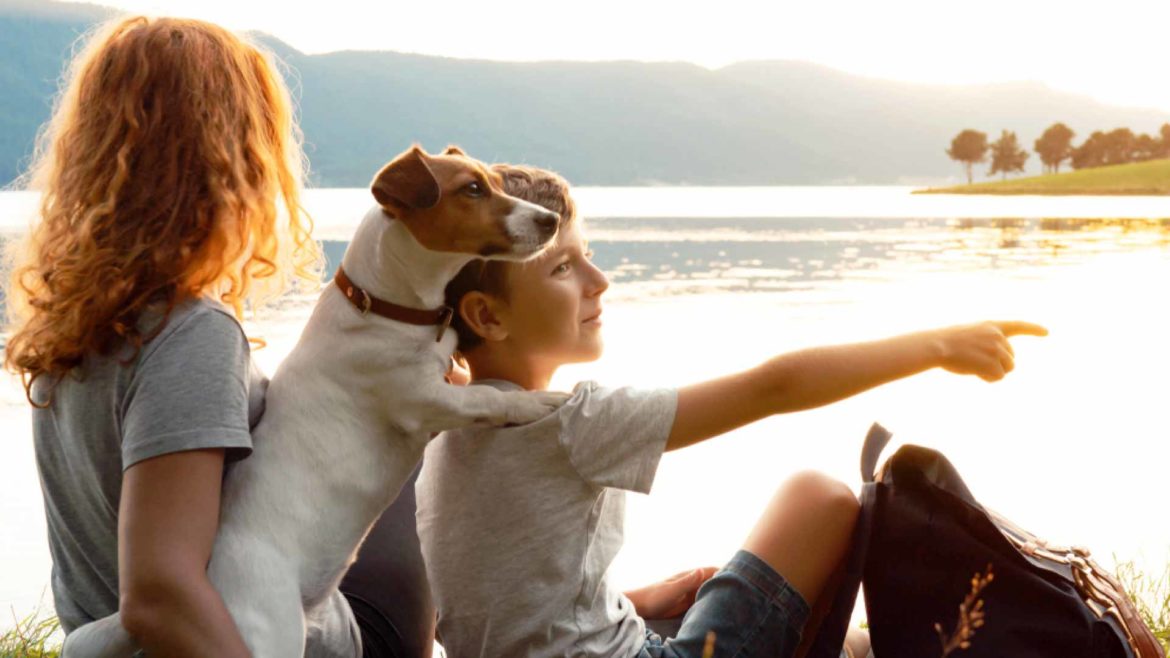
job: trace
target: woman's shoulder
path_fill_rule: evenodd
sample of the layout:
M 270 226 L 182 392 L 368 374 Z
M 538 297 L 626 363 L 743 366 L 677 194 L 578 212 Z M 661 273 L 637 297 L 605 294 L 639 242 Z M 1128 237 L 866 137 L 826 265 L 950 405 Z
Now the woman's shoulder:
M 239 321 L 229 308 L 218 302 L 205 297 L 197 297 L 179 301 L 168 313 L 162 306 L 149 308 L 139 319 L 139 328 L 149 339 L 143 347 L 139 362 L 149 358 L 156 351 L 162 348 L 179 345 L 187 349 L 237 349 L 248 345 L 246 335 Z

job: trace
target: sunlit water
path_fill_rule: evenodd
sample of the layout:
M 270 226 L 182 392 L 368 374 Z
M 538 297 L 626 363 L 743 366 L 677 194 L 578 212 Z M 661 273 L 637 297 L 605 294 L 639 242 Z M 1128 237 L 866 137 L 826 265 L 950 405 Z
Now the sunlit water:
M 1016 339 L 1017 370 L 997 385 L 936 370 L 823 409 L 776 417 L 664 458 L 650 496 L 630 496 L 626 546 L 612 569 L 615 580 L 630 587 L 697 565 L 722 563 L 734 552 L 777 485 L 797 470 L 815 468 L 858 486 L 858 451 L 869 423 L 880 420 L 901 441 L 939 448 L 954 462 L 979 500 L 1052 541 L 1086 545 L 1108 566 L 1115 556 L 1159 572 L 1170 559 L 1170 524 L 1166 523 L 1167 466 L 1170 462 L 1170 303 L 1170 232 L 1155 222 L 1068 221 L 1075 217 L 1155 219 L 1170 216 L 1170 201 L 1163 198 L 918 197 L 903 188 L 587 189 L 578 190 L 596 260 L 615 282 L 606 296 L 606 355 L 597 363 L 563 369 L 554 383 L 563 389 L 586 377 L 610 384 L 675 386 L 747 368 L 773 355 L 806 346 L 883 337 L 891 334 L 980 319 L 1024 319 L 1049 326 L 1050 337 Z M 17 381 L 0 381 L 0 528 L 0 608 L 31 611 L 48 582 L 49 560 L 27 408 Z M 334 264 L 368 199 L 360 189 L 310 192 L 308 202 Z M 310 310 L 311 298 L 289 298 L 250 327 L 270 343 L 255 358 L 270 373 L 290 348 Z M 35 199 L 10 193 L 0 195 L 0 226 L 20 228 Z

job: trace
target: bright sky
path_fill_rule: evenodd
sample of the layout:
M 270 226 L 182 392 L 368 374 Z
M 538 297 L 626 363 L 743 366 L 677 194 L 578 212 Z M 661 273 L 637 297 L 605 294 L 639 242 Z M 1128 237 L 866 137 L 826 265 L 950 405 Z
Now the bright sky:
M 1087 94 L 1109 103 L 1170 109 L 1170 79 L 1166 75 L 1165 29 L 1170 23 L 1170 0 L 983 0 L 975 3 L 950 0 L 727 0 L 701 3 L 678 0 L 475 0 L 332 0 L 299 4 L 285 0 L 97 0 L 101 4 L 150 13 L 180 14 L 212 20 L 234 28 L 264 30 L 309 53 L 348 49 L 404 51 L 455 57 L 506 60 L 683 60 L 711 67 L 748 59 L 800 59 L 868 76 L 909 81 L 958 84 L 1026 80 L 1041 81 L 1055 88 Z

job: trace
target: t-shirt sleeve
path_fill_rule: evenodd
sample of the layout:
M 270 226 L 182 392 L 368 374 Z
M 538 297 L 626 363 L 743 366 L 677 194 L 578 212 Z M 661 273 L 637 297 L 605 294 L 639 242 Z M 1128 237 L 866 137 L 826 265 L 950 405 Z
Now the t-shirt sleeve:
M 180 451 L 215 448 L 227 448 L 230 461 L 250 454 L 252 445 L 249 423 L 250 348 L 242 329 L 234 318 L 214 309 L 202 308 L 176 321 L 143 348 L 122 405 L 122 465 L 124 470 L 145 459 Z
M 677 406 L 677 391 L 673 389 L 604 388 L 593 382 L 583 382 L 574 389 L 573 396 L 557 411 L 560 421 L 559 440 L 574 468 L 582 478 L 596 485 L 644 493 L 649 492 L 672 426 Z

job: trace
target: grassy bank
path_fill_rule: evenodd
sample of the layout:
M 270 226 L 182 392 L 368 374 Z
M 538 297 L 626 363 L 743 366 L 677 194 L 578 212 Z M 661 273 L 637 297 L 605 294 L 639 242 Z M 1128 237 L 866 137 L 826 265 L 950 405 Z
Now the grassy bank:
M 1135 602 L 1142 620 L 1149 626 L 1160 643 L 1170 652 L 1170 564 L 1160 576 L 1151 576 L 1138 571 L 1132 562 L 1118 563 L 1115 575 L 1127 592 Z M 60 647 L 54 643 L 60 637 L 57 633 L 59 626 L 55 618 L 33 615 L 17 622 L 15 627 L 0 636 L 0 658 L 59 658 Z
M 1170 160 L 1156 160 L 1154 161 L 1078 170 L 1065 173 L 942 188 L 917 189 L 914 194 L 989 194 L 1012 195 L 1170 195 Z

